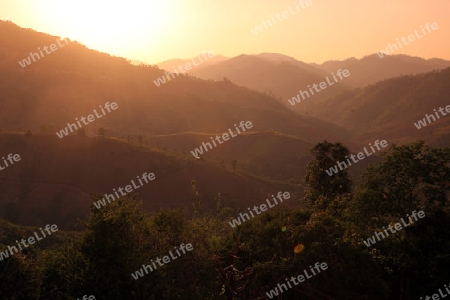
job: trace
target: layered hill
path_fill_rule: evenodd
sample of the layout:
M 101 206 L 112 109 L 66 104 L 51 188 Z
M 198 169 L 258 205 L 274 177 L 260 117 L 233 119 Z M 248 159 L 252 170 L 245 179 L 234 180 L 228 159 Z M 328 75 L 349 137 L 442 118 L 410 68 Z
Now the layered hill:
M 242 55 L 198 70 L 194 69 L 191 73 L 200 78 L 216 80 L 221 80 L 224 76 L 234 83 L 243 86 L 259 91 L 266 92 L 280 98 L 283 104 L 302 115 L 318 116 L 310 113 L 318 107 L 312 102 L 320 102 L 356 88 L 361 87 L 387 79 L 409 74 L 413 75 L 434 70 L 443 69 L 450 66 L 450 61 L 439 59 L 432 59 L 426 60 L 421 58 L 404 55 L 394 55 L 381 58 L 377 55 L 372 55 L 359 59 L 352 58 L 342 61 L 329 61 L 322 64 L 306 64 L 288 56 L 274 53 L 263 53 L 256 55 Z M 308 86 L 326 81 L 327 76 L 334 84 L 312 95 L 301 102 L 294 105 L 289 104 L 288 100 L 298 95 L 299 90 L 308 91 Z M 339 69 L 349 71 L 350 75 L 337 82 L 333 82 L 332 75 Z
M 138 187 L 131 194 L 138 193 L 148 211 L 156 211 L 162 208 L 184 208 L 189 209 L 194 201 L 194 195 L 190 181 L 195 180 L 203 202 L 203 209 L 209 210 L 215 207 L 214 197 L 219 193 L 223 195 L 226 205 L 236 208 L 260 203 L 270 194 L 283 190 L 298 191 L 296 186 L 262 179 L 237 170 L 204 160 L 197 160 L 174 153 L 165 152 L 113 139 L 70 136 L 60 140 L 54 136 L 46 135 L 0 134 L 0 152 L 2 157 L 11 153 L 20 155 L 21 160 L 1 171 L 0 176 L 0 217 L 18 224 L 41 226 L 50 222 L 55 223 L 62 228 L 70 228 L 77 223 L 77 218 L 87 218 L 94 195 L 106 193 L 111 194 L 120 187 L 125 188 L 133 179 Z M 141 177 L 145 173 L 155 173 L 155 180 L 140 186 L 137 177 Z
M 423 73 L 450 67 L 450 61 L 436 58 L 426 60 L 422 58 L 405 55 L 387 55 L 381 58 L 377 54 L 373 54 L 360 59 L 351 58 L 341 61 L 336 60 L 332 61 L 328 61 L 321 64 L 311 64 L 314 66 L 326 72 L 333 72 L 339 69 L 349 69 L 352 75 L 346 79 L 346 84 L 355 87 L 361 87 L 387 79 L 404 75 L 413 75 L 419 73 Z
M 79 219 L 84 219 L 88 216 L 95 195 L 112 194 L 119 189 L 132 184 L 132 179 L 138 187 L 131 192 L 144 201 L 144 208 L 149 211 L 171 208 L 183 208 L 190 210 L 195 199 L 192 184 L 194 180 L 202 201 L 202 209 L 208 211 L 215 209 L 218 193 L 222 195 L 223 204 L 236 209 L 242 209 L 259 204 L 272 194 L 282 191 L 289 191 L 294 197 L 287 205 L 304 205 L 297 201 L 304 191 L 302 180 L 305 174 L 305 166 L 312 158 L 307 150 L 313 146 L 308 142 L 276 132 L 250 133 L 234 138 L 233 143 L 224 144 L 206 153 L 199 159 L 194 159 L 189 151 L 208 139 L 209 135 L 190 133 L 154 136 L 148 141 L 155 146 L 147 147 L 147 140 L 140 144 L 133 141 L 129 142 L 113 138 L 70 136 L 60 140 L 52 135 L 0 134 L 0 155 L 6 157 L 10 153 L 20 155 L 21 160 L 0 172 L 0 217 L 18 224 L 38 226 L 51 222 L 64 229 L 73 229 Z M 380 160 L 374 155 L 349 169 L 351 176 L 356 179 L 369 163 Z M 142 186 L 137 179 L 145 173 L 154 173 L 156 178 Z M 352 152 L 360 151 L 359 145 L 348 144 Z M 231 160 L 237 160 L 236 170 L 232 167 Z
M 413 140 L 422 139 L 437 145 L 450 146 L 450 116 L 444 116 L 439 113 L 439 119 L 434 114 L 434 108 L 437 112 L 440 107 L 444 108 L 450 104 L 450 67 L 441 71 L 435 71 L 423 74 L 405 76 L 386 80 L 369 86 L 344 93 L 332 99 L 314 101 L 308 111 L 311 115 L 344 127 L 353 132 L 358 140 L 370 140 L 376 138 L 388 139 L 400 142 L 408 142 Z M 419 129 L 413 124 L 425 118 L 425 114 L 434 115 L 435 121 L 430 117 L 430 124 L 426 119 L 426 124 Z
M 169 134 L 188 131 L 201 132 L 224 132 L 241 121 L 248 120 L 253 123 L 255 131 L 266 130 L 277 130 L 283 133 L 311 140 L 319 140 L 325 138 L 345 139 L 348 135 L 344 130 L 328 123 L 299 116 L 271 97 L 233 84 L 228 81 L 210 82 L 182 75 L 158 87 L 152 81 L 164 75 L 164 71 L 152 66 L 134 66 L 124 59 L 111 56 L 91 50 L 76 42 L 72 42 L 60 49 L 23 68 L 17 62 L 44 45 L 54 43 L 57 38 L 18 27 L 10 22 L 0 22 L 0 29 L 0 128 L 12 129 L 25 128 L 37 131 L 44 127 L 54 132 L 63 128 L 82 116 L 86 117 L 107 102 L 116 102 L 119 108 L 111 114 L 98 119 L 85 127 L 91 134 L 101 127 L 106 128 L 110 135 L 122 136 L 135 135 Z M 27 43 L 20 42 L 27 39 Z
M 158 87 L 152 82 L 166 72 L 155 67 L 144 65 L 135 66 L 126 60 L 91 50 L 74 41 L 26 66 L 18 64 L 39 48 L 55 43 L 58 38 L 19 27 L 9 22 L 0 22 L 0 129 L 7 130 L 32 131 L 32 136 L 4 134 L 0 136 L 0 151 L 4 154 L 19 153 L 23 160 L 0 173 L 0 217 L 20 224 L 37 225 L 51 221 L 68 227 L 87 214 L 95 193 L 112 193 L 112 189 L 128 185 L 132 179 L 146 172 L 154 172 L 156 180 L 138 189 L 147 210 L 155 210 L 165 207 L 190 207 L 193 200 L 191 180 L 196 180 L 206 208 L 212 208 L 214 195 L 222 192 L 231 207 L 245 207 L 253 203 L 260 203 L 268 194 L 289 188 L 295 190 L 304 174 L 310 148 L 319 140 L 340 141 L 358 151 L 360 144 L 350 142 L 350 134 L 345 128 L 307 116 L 300 116 L 269 95 L 236 85 L 228 80 L 213 82 L 182 75 Z M 266 71 L 266 83 L 283 74 L 295 74 L 294 79 L 315 81 L 323 79 L 323 72 L 312 67 L 279 55 L 264 54 L 257 57 L 243 57 L 222 62 L 239 65 L 241 58 L 243 67 L 256 67 L 251 71 L 256 76 Z M 54 134 L 83 116 L 91 115 L 107 102 L 116 102 L 118 106 L 116 110 L 84 126 L 88 136 L 96 135 L 98 128 L 105 128 L 107 137 L 116 137 L 122 140 L 93 138 L 71 135 L 60 139 Z M 194 159 L 190 152 L 214 135 L 226 132 L 242 121 L 252 121 L 253 129 L 206 153 L 201 160 Z M 145 143 L 140 148 L 125 142 L 137 140 Z M 232 159 L 237 161 L 236 172 L 229 166 Z
M 177 69 L 179 65 L 184 66 L 187 62 L 194 66 L 194 70 L 199 70 L 219 63 L 230 59 L 222 55 L 216 55 L 212 51 L 211 54 L 215 56 L 211 58 L 205 54 L 209 51 L 205 51 L 196 57 L 189 59 L 173 59 L 164 61 L 156 64 L 160 68 L 171 72 L 175 72 L 174 67 L 177 72 L 181 72 Z M 188 73 L 192 73 L 189 70 Z M 206 55 L 206 60 L 205 58 Z
M 193 70 L 192 74 L 202 79 L 221 80 L 225 77 L 235 84 L 247 87 L 251 89 L 263 92 L 268 92 L 276 97 L 281 98 L 285 104 L 289 98 L 293 97 L 301 90 L 307 90 L 309 85 L 322 82 L 326 76 L 331 74 L 299 61 L 287 56 L 269 53 L 264 53 L 257 55 L 241 55 L 220 63 L 198 70 Z M 339 82 L 317 95 L 320 99 L 333 96 L 347 89 L 345 85 Z
M 217 163 L 226 167 L 230 167 L 230 161 L 237 160 L 237 169 L 256 176 L 279 182 L 286 182 L 297 185 L 302 185 L 304 176 L 306 172 L 306 166 L 313 158 L 309 151 L 315 144 L 293 136 L 289 136 L 276 131 L 267 131 L 263 132 L 249 132 L 234 138 L 232 142 L 226 143 L 206 152 L 201 155 L 202 159 Z M 160 148 L 164 148 L 173 149 L 190 158 L 193 157 L 192 153 L 194 149 L 199 147 L 202 142 L 208 142 L 211 135 L 188 132 L 179 134 L 152 136 L 152 144 Z M 356 179 L 369 164 L 375 160 L 371 158 L 358 165 L 356 165 L 349 170 L 350 175 Z M 344 144 L 352 151 L 358 151 L 362 146 L 358 143 L 352 142 L 348 142 Z

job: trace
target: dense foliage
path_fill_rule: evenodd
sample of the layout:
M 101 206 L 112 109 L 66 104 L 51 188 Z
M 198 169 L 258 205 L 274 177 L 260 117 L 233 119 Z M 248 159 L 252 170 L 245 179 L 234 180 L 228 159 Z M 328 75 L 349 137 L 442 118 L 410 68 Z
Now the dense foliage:
M 194 213 L 180 210 L 172 210 L 149 214 L 142 209 L 140 201 L 131 196 L 122 198 L 99 210 L 93 207 L 82 232 L 66 235 L 58 246 L 34 248 L 0 262 L 0 297 L 11 299 L 76 299 L 88 294 L 103 299 L 266 299 L 266 293 L 288 278 L 295 277 L 317 262 L 326 262 L 329 269 L 283 293 L 278 299 L 416 299 L 427 294 L 434 293 L 450 279 L 450 244 L 446 230 L 449 226 L 450 150 L 433 148 L 421 143 L 404 146 L 393 146 L 381 162 L 368 168 L 360 185 L 352 187 L 345 170 L 324 190 L 321 180 L 331 180 L 329 175 L 321 177 L 323 161 L 332 164 L 348 151 L 343 145 L 325 142 L 315 145 L 311 152 L 317 158 L 308 165 L 308 173 L 305 179 L 309 189 L 303 199 L 291 199 L 309 204 L 301 208 L 274 208 L 234 228 L 227 223 L 238 214 L 224 205 L 223 196 L 219 194 L 215 197 L 217 208 L 213 213 L 202 211 L 202 191 L 193 180 Z M 426 212 L 425 218 L 369 247 L 362 242 L 383 227 L 396 222 L 414 210 Z M 153 259 L 163 256 L 182 243 L 192 243 L 194 250 L 136 280 L 130 275 Z M 16 238 L 17 234 L 15 225 L 2 224 L 3 232 L 15 232 L 9 236 Z M 0 249 L 4 249 L 12 241 L 1 238 Z M 304 247 L 303 251 L 293 251 L 301 243 Z M 321 198 L 319 202 L 311 201 L 312 197 Z

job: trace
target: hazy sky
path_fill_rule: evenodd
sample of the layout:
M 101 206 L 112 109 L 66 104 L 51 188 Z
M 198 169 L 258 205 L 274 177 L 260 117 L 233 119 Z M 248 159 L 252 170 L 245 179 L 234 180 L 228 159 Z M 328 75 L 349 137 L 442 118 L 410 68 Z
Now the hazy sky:
M 438 29 L 400 49 L 396 54 L 402 53 L 427 58 L 438 57 L 450 60 L 450 0 L 310 0 L 312 4 L 303 8 L 298 0 L 230 0 L 224 1 L 202 0 L 107 0 L 0 0 L 0 19 L 9 20 L 19 25 L 54 35 L 68 37 L 96 50 L 153 64 L 169 59 L 194 57 L 206 50 L 231 57 L 241 54 L 254 54 L 264 52 L 283 53 L 302 61 L 320 63 L 327 60 L 355 57 L 359 58 L 379 51 L 403 36 L 408 36 L 429 22 L 438 24 Z M 257 34 L 252 33 L 251 29 L 259 25 L 262 21 L 271 19 L 271 14 L 277 23 Z M 280 19 L 284 10 L 286 18 L 280 21 L 275 17 L 278 13 Z

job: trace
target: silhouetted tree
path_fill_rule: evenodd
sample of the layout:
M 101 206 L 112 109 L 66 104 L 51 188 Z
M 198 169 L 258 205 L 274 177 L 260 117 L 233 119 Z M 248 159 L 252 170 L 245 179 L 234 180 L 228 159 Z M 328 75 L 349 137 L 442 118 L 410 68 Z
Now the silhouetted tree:
M 91 205 L 91 219 L 85 224 L 86 228 L 81 247 L 81 253 L 89 263 L 83 274 L 84 280 L 83 285 L 100 299 L 124 299 L 130 297 L 130 291 L 134 291 L 135 295 L 142 297 L 143 289 L 147 288 L 145 279 L 136 280 L 131 277 L 132 273 L 144 263 L 149 264 L 152 251 L 160 251 L 156 246 L 148 228 L 146 219 L 147 215 L 141 209 L 142 203 L 130 197 L 126 197 L 116 200 L 100 210 Z M 156 273 L 146 279 L 153 283 L 157 276 Z
M 327 170 L 337 164 L 337 162 L 346 162 L 346 156 L 350 153 L 348 149 L 340 143 L 334 143 L 334 144 L 324 141 L 314 146 L 310 151 L 314 155 L 314 159 L 307 165 L 307 172 L 304 178 L 304 180 L 308 187 L 308 189 L 305 195 L 305 199 L 309 204 L 317 206 L 317 208 L 325 209 L 338 195 L 343 195 L 350 192 L 351 188 L 351 181 L 348 176 L 347 169 L 339 170 L 337 174 L 328 175 L 325 170 Z
M 425 217 L 417 221 L 412 217 L 413 223 L 386 237 L 372 246 L 374 259 L 384 268 L 390 270 L 390 281 L 395 299 L 409 299 L 417 295 L 423 295 L 430 290 L 436 290 L 443 286 L 435 278 L 450 278 L 450 256 L 450 243 L 448 239 L 448 231 L 443 224 L 450 224 L 450 204 L 448 200 L 450 189 L 450 148 L 441 149 L 428 147 L 422 142 L 409 145 L 398 146 L 394 145 L 390 148 L 390 152 L 383 154 L 384 160 L 378 164 L 368 167 L 364 175 L 364 180 L 357 189 L 346 214 L 348 219 L 356 226 L 360 244 L 364 238 L 372 236 L 375 231 L 382 233 L 385 227 L 399 223 L 403 217 L 406 224 L 410 223 L 408 216 L 414 211 L 424 211 Z

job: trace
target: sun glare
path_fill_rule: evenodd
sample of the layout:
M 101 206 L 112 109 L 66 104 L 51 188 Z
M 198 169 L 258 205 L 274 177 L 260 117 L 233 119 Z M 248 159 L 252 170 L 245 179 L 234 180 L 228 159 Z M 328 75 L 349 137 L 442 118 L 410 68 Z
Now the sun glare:
M 124 52 L 132 50 L 140 40 L 149 39 L 158 42 L 168 32 L 167 24 L 172 24 L 168 20 L 174 19 L 170 1 L 143 0 L 114 1 L 94 0 L 63 1 L 57 0 L 48 0 L 37 3 L 35 8 L 45 15 L 47 26 L 52 27 L 54 32 L 62 36 L 66 36 L 79 41 L 93 48 L 105 51 Z

